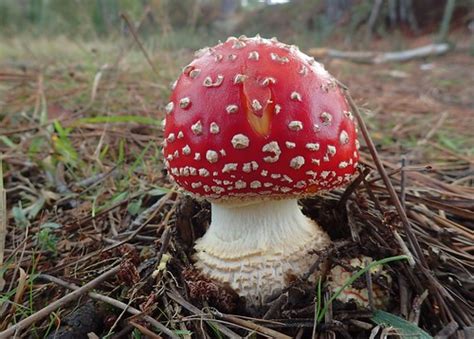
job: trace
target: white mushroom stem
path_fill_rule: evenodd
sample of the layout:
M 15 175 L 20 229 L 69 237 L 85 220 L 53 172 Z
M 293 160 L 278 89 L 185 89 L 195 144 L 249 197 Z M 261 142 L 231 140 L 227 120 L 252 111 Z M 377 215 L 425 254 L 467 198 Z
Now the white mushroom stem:
M 279 200 L 275 201 L 266 201 L 244 205 L 240 204 L 212 204 L 212 213 L 211 224 L 205 235 L 196 241 L 196 266 L 206 275 L 214 279 L 227 283 L 240 295 L 244 297 L 253 305 L 259 305 L 263 303 L 265 298 L 287 286 L 291 276 L 301 276 L 307 272 L 316 259 L 315 251 L 323 249 L 329 245 L 330 241 L 329 237 L 315 222 L 303 215 L 296 200 Z

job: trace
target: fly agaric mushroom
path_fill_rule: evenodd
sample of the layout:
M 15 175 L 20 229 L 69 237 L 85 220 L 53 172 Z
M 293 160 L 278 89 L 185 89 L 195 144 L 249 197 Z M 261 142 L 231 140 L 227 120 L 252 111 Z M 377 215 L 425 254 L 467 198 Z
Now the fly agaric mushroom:
M 355 124 L 346 99 L 333 78 L 319 63 L 293 46 L 258 37 L 230 38 L 214 47 L 198 51 L 194 60 L 184 68 L 178 80 L 174 83 L 170 101 L 166 108 L 164 152 L 166 166 L 172 178 L 181 187 L 195 196 L 209 200 L 212 204 L 211 223 L 205 235 L 196 241 L 196 265 L 204 274 L 222 282 L 226 282 L 253 305 L 263 304 L 264 298 L 287 286 L 289 276 L 299 276 L 307 272 L 317 256 L 315 252 L 328 246 L 330 240 L 327 234 L 313 221 L 303 215 L 296 199 L 340 187 L 350 180 L 355 171 L 359 158 Z

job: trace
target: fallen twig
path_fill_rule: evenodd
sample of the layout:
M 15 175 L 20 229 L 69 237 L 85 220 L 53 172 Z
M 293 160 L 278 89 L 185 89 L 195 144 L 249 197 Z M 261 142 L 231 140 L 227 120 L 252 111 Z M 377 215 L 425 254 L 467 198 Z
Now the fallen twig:
M 135 228 L 148 223 L 164 205 L 168 200 L 173 193 L 173 191 L 170 191 L 162 197 L 152 205 L 146 209 L 139 215 L 133 221 L 128 228 L 130 230 L 136 229 Z
M 444 298 L 453 301 L 453 297 L 447 290 L 429 270 L 428 266 L 420 245 L 414 233 L 406 212 L 401 203 L 397 193 L 390 179 L 387 174 L 373 142 L 370 136 L 366 125 L 357 106 L 353 100 L 346 86 L 342 87 L 345 92 L 347 99 L 360 127 L 363 136 L 376 167 L 386 187 L 391 200 L 396 209 L 402 224 L 414 257 L 418 267 L 426 278 L 432 289 L 437 302 L 440 306 L 440 314 L 444 322 L 454 320 L 453 315 Z
M 0 157 L 0 268 L 3 268 L 4 257 L 5 243 L 6 236 L 7 232 L 7 222 L 6 199 L 6 192 L 3 185 L 3 173 L 2 160 Z M 0 274 L 0 291 L 2 291 L 5 285 L 5 281 L 2 274 Z
M 135 28 L 132 24 L 128 16 L 124 13 L 123 12 L 120 16 L 125 22 L 130 31 L 132 35 L 139 47 L 148 63 L 159 80 L 160 74 L 151 60 L 151 59 L 143 44 L 140 40 L 138 36 L 137 32 Z
M 159 251 L 157 255 L 157 261 L 158 265 L 160 263 L 164 253 L 165 253 L 169 245 L 171 238 L 171 229 L 170 227 L 166 227 L 161 237 L 161 246 Z
M 364 179 L 369 173 L 371 169 L 365 168 L 364 169 L 359 171 L 359 175 L 356 178 L 346 189 L 342 195 L 339 201 L 337 206 L 337 210 L 338 210 L 342 209 L 345 205 L 349 197 L 357 188 Z
M 107 296 L 105 296 L 95 292 L 89 292 L 87 295 L 93 299 L 101 301 L 109 304 L 120 309 L 125 310 L 129 313 L 135 315 L 139 315 L 145 320 L 160 330 L 167 335 L 172 338 L 180 338 L 162 324 L 153 318 L 143 313 L 139 310 L 135 308 L 117 300 Z M 77 291 L 80 287 L 74 284 L 69 283 L 57 278 L 50 275 L 44 274 L 40 274 L 37 278 L 42 279 L 49 281 L 66 288 Z
M 131 321 L 129 323 L 133 326 L 135 327 L 142 333 L 148 337 L 154 339 L 162 339 L 162 337 L 152 332 L 152 331 L 145 327 L 135 322 Z
M 223 319 L 241 326 L 243 326 L 256 332 L 271 337 L 269 338 L 291 339 L 291 337 L 286 335 L 282 333 L 260 325 L 256 324 L 252 322 L 238 317 L 233 315 L 225 314 L 218 312 L 214 312 L 215 315 Z
M 454 321 L 452 321 L 447 325 L 442 329 L 442 330 L 438 332 L 434 338 L 435 339 L 447 339 L 453 335 L 457 330 L 459 327 L 458 323 Z
M 59 299 L 51 303 L 47 306 L 24 319 L 17 323 L 13 325 L 4 331 L 0 333 L 0 338 L 7 338 L 11 337 L 16 336 L 18 332 L 40 320 L 46 317 L 54 311 L 61 307 L 78 298 L 104 281 L 111 276 L 116 274 L 119 270 L 119 266 L 115 266 L 103 273 L 99 276 L 79 288 Z
M 342 51 L 333 49 L 319 48 L 310 49 L 309 54 L 315 57 L 324 57 L 326 56 L 331 58 L 346 59 L 354 62 L 363 63 L 378 64 L 390 62 L 400 62 L 409 61 L 409 60 L 431 56 L 441 55 L 449 51 L 451 45 L 444 43 L 436 43 L 412 49 L 394 52 L 385 52 L 357 51 Z
M 391 199 L 399 215 L 405 230 L 405 232 L 409 240 L 409 243 L 416 255 L 416 257 L 422 266 L 426 267 L 427 265 L 420 246 L 412 231 L 411 226 L 405 211 L 402 206 L 396 191 L 386 172 L 378 155 L 378 153 L 370 136 L 368 130 L 357 106 L 353 100 L 348 90 L 343 90 L 346 92 L 346 96 L 359 125 L 363 136 L 369 149 L 369 151 L 380 175 L 383 181 L 386 186 Z
M 201 310 L 185 300 L 180 296 L 176 293 L 172 293 L 168 292 L 167 295 L 172 299 L 190 312 L 195 313 L 193 314 L 199 315 L 203 313 Z M 241 336 L 236 333 L 225 326 L 217 322 L 213 322 L 212 320 L 209 320 L 209 322 L 224 334 L 228 336 L 230 338 L 241 338 Z

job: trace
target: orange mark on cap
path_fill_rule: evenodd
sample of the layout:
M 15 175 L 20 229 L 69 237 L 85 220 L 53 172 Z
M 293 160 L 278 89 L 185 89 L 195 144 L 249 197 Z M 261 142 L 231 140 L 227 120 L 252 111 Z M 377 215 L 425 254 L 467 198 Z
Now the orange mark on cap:
M 273 99 L 273 94 L 269 86 L 262 87 L 255 78 L 248 78 L 243 84 L 241 94 L 242 107 L 243 107 L 248 121 L 253 130 L 258 134 L 264 137 L 268 136 L 270 133 L 275 103 Z

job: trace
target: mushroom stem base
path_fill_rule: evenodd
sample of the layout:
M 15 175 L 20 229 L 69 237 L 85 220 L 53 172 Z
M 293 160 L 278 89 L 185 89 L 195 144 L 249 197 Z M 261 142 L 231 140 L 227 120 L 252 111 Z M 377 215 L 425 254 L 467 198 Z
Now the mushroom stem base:
M 314 252 L 326 248 L 330 243 L 329 237 L 315 222 L 303 215 L 296 200 L 280 200 L 278 201 L 265 201 L 248 205 L 212 204 L 212 215 L 211 224 L 205 235 L 196 241 L 195 250 L 196 267 L 209 277 L 229 284 L 239 295 L 244 297 L 251 305 L 260 305 L 264 303 L 265 298 L 275 293 L 288 285 L 292 276 L 300 276 L 306 273 L 318 257 Z

